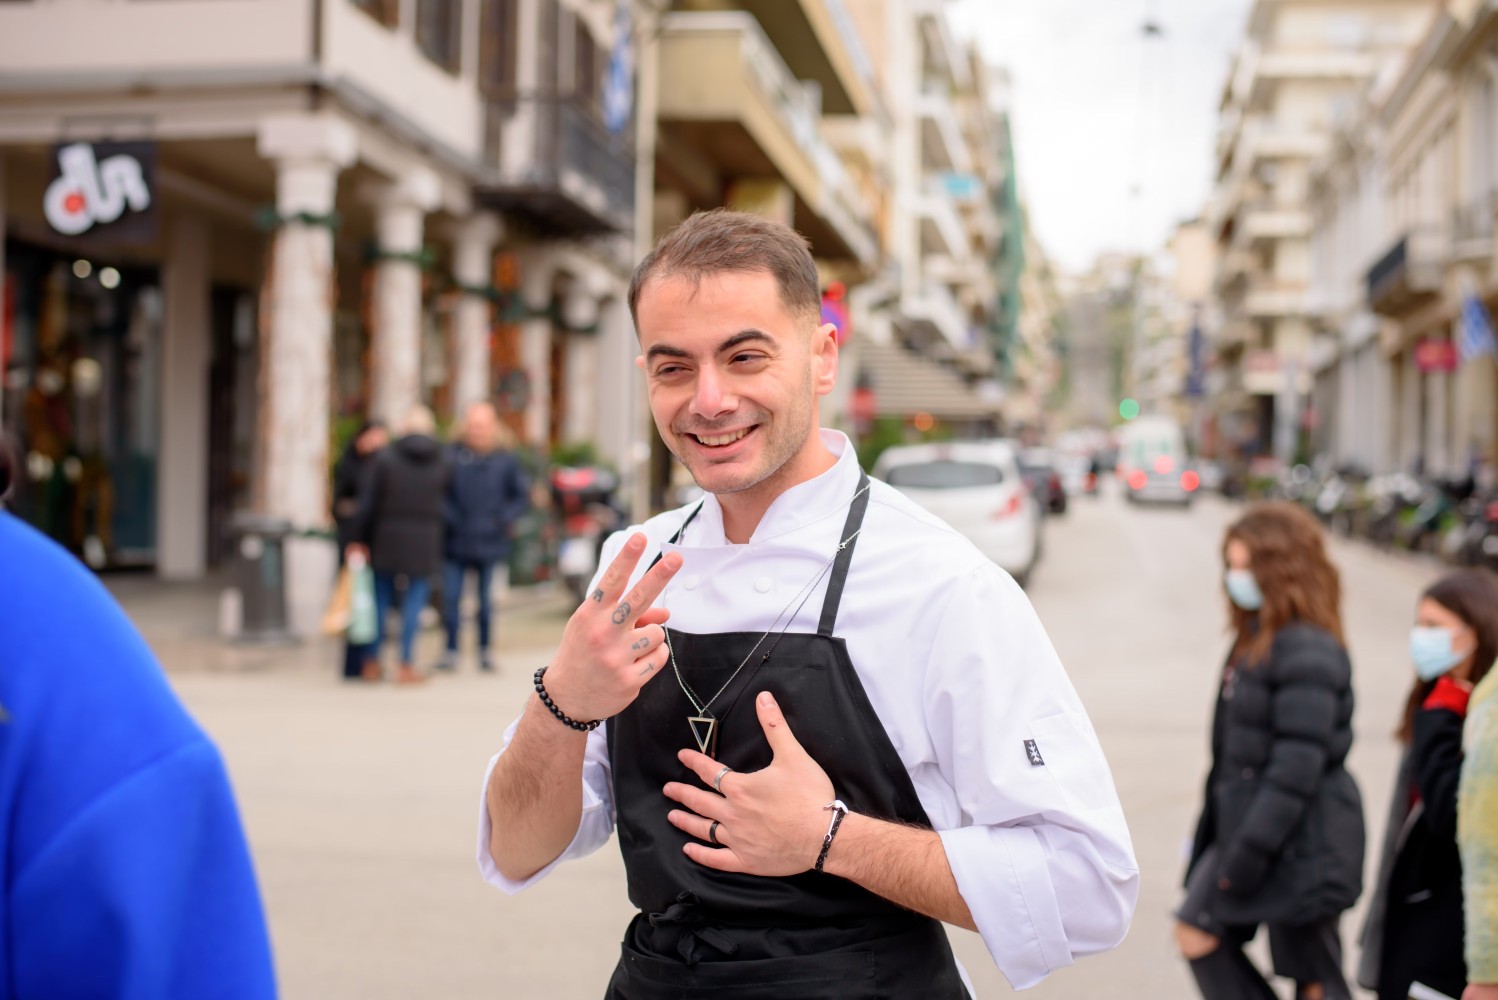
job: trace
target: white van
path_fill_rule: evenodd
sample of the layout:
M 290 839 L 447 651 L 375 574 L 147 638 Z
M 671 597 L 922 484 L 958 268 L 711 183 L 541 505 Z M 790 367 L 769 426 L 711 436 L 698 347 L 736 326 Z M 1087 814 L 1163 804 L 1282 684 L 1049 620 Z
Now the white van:
M 1175 421 L 1162 417 L 1140 417 L 1126 425 L 1119 431 L 1119 451 L 1117 476 L 1129 501 L 1172 503 L 1188 506 L 1201 485 L 1200 476 L 1190 465 L 1182 429 Z

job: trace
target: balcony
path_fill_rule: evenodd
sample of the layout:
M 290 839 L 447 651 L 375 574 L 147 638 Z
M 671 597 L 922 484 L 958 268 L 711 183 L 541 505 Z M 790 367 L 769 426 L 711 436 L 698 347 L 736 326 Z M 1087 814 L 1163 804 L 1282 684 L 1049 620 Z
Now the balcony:
M 1276 319 L 1304 315 L 1306 310 L 1306 288 L 1301 285 L 1265 281 L 1252 285 L 1243 300 L 1243 313 L 1253 319 Z
M 632 231 L 635 196 L 635 155 L 628 133 L 612 135 L 581 102 L 572 99 L 535 97 L 487 103 L 485 115 L 485 160 L 495 168 L 491 177 L 477 186 L 477 201 L 523 221 L 539 231 L 575 237 Z
M 1495 231 L 1495 217 L 1498 213 L 1498 193 L 1490 192 L 1452 210 L 1452 255 L 1454 259 L 1470 262 L 1483 260 L 1492 256 Z
M 864 267 L 873 267 L 878 252 L 869 209 L 848 177 L 837 154 L 823 136 L 817 85 L 801 83 L 791 72 L 754 17 L 743 11 L 676 12 L 661 19 L 659 116 L 663 157 L 674 146 L 684 166 L 696 177 L 704 198 L 718 197 L 724 181 L 736 178 L 773 178 L 783 181 L 795 195 L 793 226 L 809 238 L 819 258 L 851 260 Z
M 1365 281 L 1368 305 L 1379 315 L 1398 317 L 1427 304 L 1440 294 L 1443 288 L 1446 257 L 1445 233 L 1433 228 L 1418 228 L 1402 236 L 1367 273 Z
M 921 154 L 923 164 L 927 170 L 963 173 L 971 171 L 971 157 L 950 96 L 936 89 L 927 87 L 916 99 L 915 106 L 921 129 Z
M 966 229 L 950 194 L 940 184 L 928 182 L 923 191 L 917 196 L 915 206 L 920 228 L 920 243 L 922 257 L 943 256 L 953 258 L 965 258 L 970 254 Z
M 926 283 L 916 293 L 903 296 L 900 302 L 900 313 L 914 325 L 923 326 L 934 332 L 956 353 L 965 352 L 974 346 L 975 339 L 964 314 L 951 290 L 940 284 Z
M 1278 204 L 1268 201 L 1262 201 L 1249 206 L 1242 219 L 1241 226 L 1242 237 L 1250 243 L 1286 239 L 1306 238 L 1312 233 L 1311 215 L 1303 208 Z
M 737 0 L 734 6 L 753 15 L 770 43 L 796 79 L 813 81 L 821 91 L 821 111 L 837 115 L 864 115 L 873 112 L 876 103 L 873 66 L 860 41 L 860 36 L 843 0 Z M 695 2 L 678 6 L 700 6 Z

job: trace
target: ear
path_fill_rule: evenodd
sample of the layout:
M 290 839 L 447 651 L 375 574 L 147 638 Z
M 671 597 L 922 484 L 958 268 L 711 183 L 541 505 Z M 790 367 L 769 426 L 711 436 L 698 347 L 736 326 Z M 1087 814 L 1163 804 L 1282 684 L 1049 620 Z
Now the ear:
M 644 355 L 638 355 L 634 360 L 635 366 L 642 371 L 644 371 L 646 366 L 646 361 Z
M 839 362 L 839 350 L 836 325 L 830 324 L 821 324 L 813 335 L 812 351 L 816 392 L 820 396 L 826 396 L 832 391 L 837 382 Z

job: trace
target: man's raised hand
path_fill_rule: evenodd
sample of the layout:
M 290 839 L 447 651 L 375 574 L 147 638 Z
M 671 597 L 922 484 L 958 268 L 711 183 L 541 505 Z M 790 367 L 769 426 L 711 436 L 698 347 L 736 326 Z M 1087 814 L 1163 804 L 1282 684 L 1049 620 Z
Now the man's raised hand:
M 586 721 L 610 718 L 631 704 L 643 686 L 667 663 L 663 626 L 670 612 L 651 607 L 682 564 L 682 557 L 674 552 L 663 557 L 627 594 L 623 592 L 647 545 L 644 535 L 632 535 L 589 595 L 569 619 L 557 655 L 545 674 L 546 685 L 553 702 L 571 718 Z

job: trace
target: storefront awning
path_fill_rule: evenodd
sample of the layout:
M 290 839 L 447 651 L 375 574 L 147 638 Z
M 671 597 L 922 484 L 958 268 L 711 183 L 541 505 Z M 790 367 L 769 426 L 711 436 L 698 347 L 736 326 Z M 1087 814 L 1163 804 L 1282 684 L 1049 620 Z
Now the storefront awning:
M 986 399 L 966 383 L 960 376 L 937 362 L 914 353 L 896 344 L 883 344 L 865 340 L 859 346 L 858 358 L 861 372 L 875 393 L 875 415 L 883 417 L 905 417 L 920 413 L 947 420 L 965 420 L 997 417 L 1002 409 L 1000 398 Z

